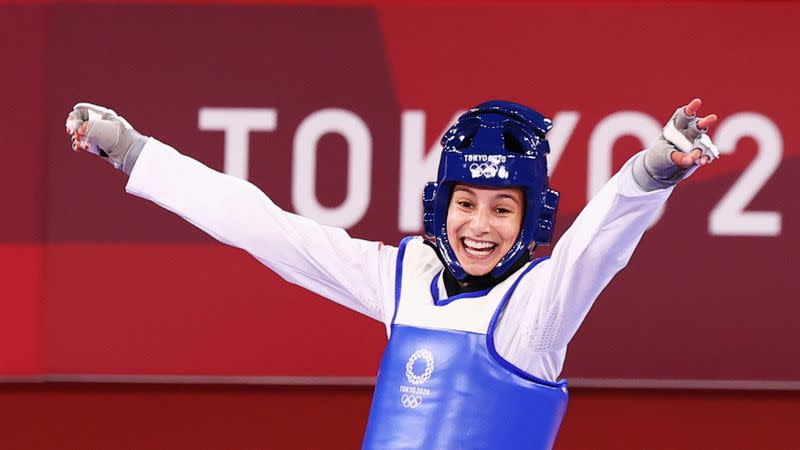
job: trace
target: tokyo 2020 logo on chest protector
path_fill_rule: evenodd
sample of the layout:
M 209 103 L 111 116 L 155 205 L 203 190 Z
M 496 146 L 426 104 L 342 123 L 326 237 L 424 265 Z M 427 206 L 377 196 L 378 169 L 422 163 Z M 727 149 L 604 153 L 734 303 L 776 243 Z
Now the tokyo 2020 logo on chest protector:
M 431 377 L 435 367 L 434 360 L 431 350 L 424 349 L 417 349 L 409 358 L 405 366 L 405 374 L 408 382 L 415 386 L 400 386 L 400 390 L 403 394 L 401 397 L 401 403 L 404 408 L 416 408 L 422 404 L 424 397 L 430 395 L 430 388 L 415 387 L 427 382 Z M 421 373 L 417 373 L 414 368 L 415 364 L 420 360 L 424 361 L 425 366 Z
M 431 376 L 434 369 L 434 361 L 432 353 L 426 349 L 417 349 L 410 357 L 406 364 L 406 376 L 410 384 L 419 385 L 425 383 Z M 414 363 L 422 358 L 425 362 L 425 368 L 421 374 L 414 373 Z

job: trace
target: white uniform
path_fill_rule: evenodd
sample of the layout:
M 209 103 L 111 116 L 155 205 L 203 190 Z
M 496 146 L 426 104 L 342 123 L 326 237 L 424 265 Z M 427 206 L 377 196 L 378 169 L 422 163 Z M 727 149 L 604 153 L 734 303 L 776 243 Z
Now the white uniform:
M 351 238 L 343 229 L 321 225 L 309 219 L 283 211 L 251 183 L 213 170 L 151 137 L 137 159 L 126 188 L 127 192 L 152 201 L 177 214 L 223 243 L 243 249 L 287 280 L 384 323 L 389 331 L 395 307 L 394 288 L 398 248 L 380 243 Z M 524 277 L 511 298 L 495 334 L 497 352 L 514 365 L 539 378 L 555 382 L 562 369 L 567 347 L 597 296 L 615 274 L 626 265 L 642 235 L 670 194 L 673 188 L 644 192 L 633 179 L 630 159 L 624 166 L 585 207 L 568 231 L 557 242 L 550 259 L 540 264 Z M 447 295 L 440 276 L 439 294 L 443 297 Z

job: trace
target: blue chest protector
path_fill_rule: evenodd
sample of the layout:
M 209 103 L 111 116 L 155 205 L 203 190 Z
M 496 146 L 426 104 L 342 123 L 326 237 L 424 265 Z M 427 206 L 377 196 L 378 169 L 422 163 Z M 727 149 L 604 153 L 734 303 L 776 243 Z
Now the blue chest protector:
M 401 245 L 398 260 L 395 316 L 392 323 L 390 339 L 382 359 L 363 445 L 363 449 L 548 449 L 552 447 L 567 405 L 566 382 L 551 382 L 538 379 L 517 368 L 497 354 L 494 347 L 493 334 L 503 310 L 520 279 L 541 260 L 534 261 L 490 290 L 466 294 L 443 300 L 433 297 L 438 275 L 442 268 L 433 251 L 418 240 L 405 239 Z

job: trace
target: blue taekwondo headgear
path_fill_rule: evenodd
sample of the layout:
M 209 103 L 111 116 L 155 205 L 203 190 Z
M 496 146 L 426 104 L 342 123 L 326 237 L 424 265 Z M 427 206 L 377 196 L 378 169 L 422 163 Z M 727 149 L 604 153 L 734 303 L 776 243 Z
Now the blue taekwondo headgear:
M 456 279 L 463 282 L 470 278 L 459 262 L 447 236 L 446 221 L 448 208 L 453 188 L 457 183 L 495 188 L 520 188 L 525 196 L 525 209 L 520 233 L 516 241 L 488 275 L 492 278 L 499 278 L 524 255 L 529 255 L 534 244 L 548 245 L 552 238 L 559 195 L 557 191 L 549 189 L 546 156 L 550 150 L 545 135 L 552 127 L 552 121 L 530 108 L 509 101 L 490 101 L 476 106 L 460 116 L 456 123 L 446 132 L 441 141 L 442 149 L 436 182 L 427 182 L 423 194 L 423 222 L 426 236 L 435 241 L 443 260 Z

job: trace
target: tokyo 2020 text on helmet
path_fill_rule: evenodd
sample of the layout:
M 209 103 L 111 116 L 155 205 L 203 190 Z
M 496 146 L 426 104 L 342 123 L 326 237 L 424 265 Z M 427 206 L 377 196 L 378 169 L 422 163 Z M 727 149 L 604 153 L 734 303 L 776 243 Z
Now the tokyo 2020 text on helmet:
M 443 136 L 441 143 L 443 147 L 438 169 L 437 181 L 426 184 L 423 195 L 423 222 L 426 236 L 434 241 L 448 269 L 460 281 L 467 281 L 470 277 L 462 267 L 447 236 L 446 224 L 448 208 L 454 185 L 461 184 L 493 188 L 520 188 L 524 194 L 525 206 L 519 237 L 488 275 L 492 278 L 500 278 L 522 257 L 529 257 L 533 245 L 548 245 L 552 238 L 559 195 L 557 191 L 549 189 L 546 156 L 550 152 L 546 134 L 552 126 L 552 121 L 530 108 L 509 101 L 490 101 L 476 106 L 460 116 L 456 123 Z

